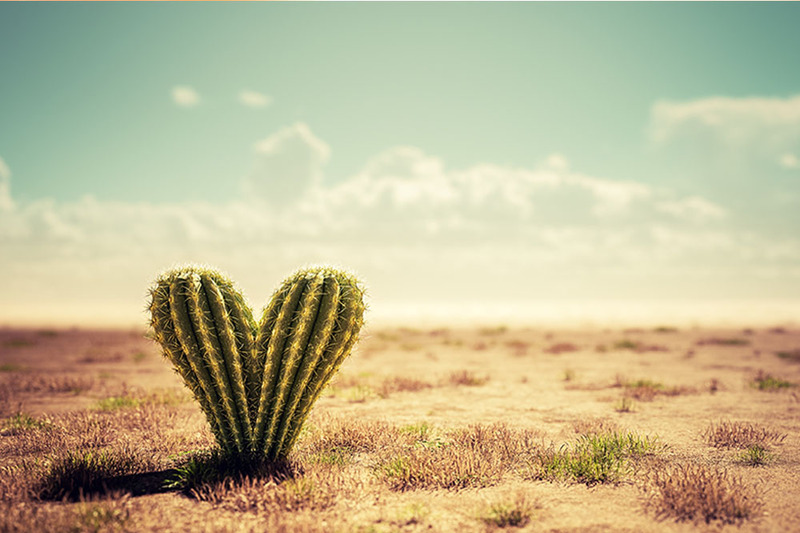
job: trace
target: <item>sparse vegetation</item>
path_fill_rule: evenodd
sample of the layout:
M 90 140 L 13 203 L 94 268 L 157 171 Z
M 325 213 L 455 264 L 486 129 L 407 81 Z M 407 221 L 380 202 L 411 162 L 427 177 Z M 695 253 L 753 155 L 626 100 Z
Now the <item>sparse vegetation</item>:
M 652 401 L 655 397 L 660 395 L 665 396 L 675 396 L 689 392 L 691 390 L 685 387 L 666 387 L 662 384 L 648 379 L 641 379 L 637 380 L 623 382 L 623 393 L 625 397 L 632 398 L 638 401 Z
M 630 350 L 637 351 L 640 347 L 640 343 L 638 342 L 627 339 L 623 339 L 615 342 L 612 346 L 613 349 L 618 350 Z
M 724 346 L 746 346 L 750 344 L 750 340 L 746 339 L 736 338 L 725 338 L 713 337 L 699 340 L 696 344 L 699 346 L 709 345 Z
M 562 342 L 553 344 L 544 349 L 545 353 L 557 355 L 564 353 L 576 352 L 580 348 L 576 345 L 571 343 L 566 342 Z
M 676 327 L 666 326 L 657 326 L 659 327 L 655 327 L 653 331 L 657 333 L 675 333 L 679 331 Z
M 629 396 L 624 396 L 615 403 L 614 407 L 615 411 L 622 413 L 629 413 L 635 411 L 635 403 Z
M 790 420 L 779 414 L 794 404 L 794 392 L 770 395 L 742 385 L 742 374 L 753 365 L 752 349 L 730 349 L 724 360 L 691 345 L 703 330 L 692 329 L 658 337 L 671 351 L 664 357 L 633 357 L 622 350 L 594 354 L 595 345 L 610 347 L 623 336 L 649 344 L 658 333 L 651 329 L 556 332 L 521 328 L 500 337 L 484 336 L 466 328 L 435 335 L 428 329 L 391 328 L 392 342 L 380 338 L 382 329 L 369 332 L 368 341 L 331 385 L 331 394 L 322 398 L 282 466 L 226 456 L 217 446 L 201 411 L 161 359 L 132 360 L 137 352 L 154 355 L 138 332 L 61 332 L 46 340 L 34 332 L 0 331 L 0 346 L 6 338 L 33 338 L 41 345 L 12 360 L 26 368 L 0 373 L 0 532 L 263 531 L 286 533 L 431 531 L 572 530 L 606 526 L 641 530 L 660 528 L 636 508 L 633 487 L 645 488 L 650 508 L 660 519 L 710 523 L 712 528 L 758 518 L 753 528 L 783 530 L 793 503 L 793 458 L 781 445 L 797 437 Z M 796 348 L 799 330 L 768 338 L 764 329 L 749 337 L 737 330 L 715 336 L 749 338 L 765 354 Z M 712 421 L 704 417 L 726 412 L 713 406 L 746 402 L 751 422 Z M 645 398 L 716 390 L 725 391 L 697 410 L 701 396 L 650 405 Z M 777 378 L 798 382 L 788 359 L 775 357 L 762 363 Z M 73 366 L 92 348 L 99 354 L 123 354 L 101 368 Z M 492 380 L 481 388 L 456 388 L 449 376 L 457 371 Z M 565 358 L 543 355 L 543 347 L 567 339 L 582 350 Z M 710 474 L 695 483 L 674 471 L 685 465 L 703 465 Z M 669 424 L 672 453 L 664 454 L 662 440 L 641 432 Z M 77 377 L 87 381 L 89 394 L 75 396 L 66 386 Z M 594 510 L 589 521 L 572 511 L 584 505 Z M 698 350 L 696 359 L 681 358 L 687 346 Z M 419 352 L 403 351 L 403 342 L 421 344 Z M 555 500 L 559 505 L 540 511 L 537 502 Z M 768 492 L 746 482 L 764 478 Z M 615 407 L 642 412 L 627 416 L 610 410 Z M 486 343 L 486 352 L 470 351 L 476 341 Z M 525 359 L 511 356 L 527 344 Z M 349 403 L 359 389 L 365 401 Z M 599 495 L 611 504 L 593 505 Z M 769 497 L 769 514 L 759 511 Z M 662 489 L 653 480 L 661 472 Z
M 796 384 L 773 376 L 762 371 L 759 371 L 755 378 L 753 379 L 752 386 L 762 391 L 772 392 L 795 387 Z
M 781 444 L 787 435 L 765 427 L 747 422 L 721 421 L 710 425 L 704 432 L 704 437 L 709 445 L 716 447 L 745 449 L 754 446 L 766 447 Z
M 112 451 L 99 451 L 77 452 L 69 451 L 65 454 L 56 458 L 47 468 L 39 481 L 33 488 L 33 495 L 44 500 L 60 500 L 65 499 L 74 501 L 86 495 L 107 492 L 109 478 L 144 471 L 153 467 L 153 463 L 130 450 L 123 448 Z
M 657 438 L 642 437 L 632 433 L 610 432 L 582 435 L 573 445 L 566 445 L 557 450 L 552 448 L 538 455 L 531 461 L 529 475 L 535 479 L 547 479 L 551 480 L 568 479 L 588 485 L 617 482 L 623 478 L 628 471 L 631 459 L 637 460 L 649 455 L 654 455 L 664 450 Z
M 793 362 L 800 362 L 800 349 L 793 349 L 795 350 L 779 351 L 775 352 L 779 358 Z
M 744 484 L 741 478 L 731 473 L 698 464 L 681 464 L 658 469 L 654 469 L 649 476 L 649 504 L 659 518 L 672 518 L 679 521 L 731 524 L 736 524 L 758 515 L 762 505 L 754 490 Z
M 450 385 L 459 386 L 480 386 L 486 384 L 489 380 L 489 376 L 487 375 L 480 376 L 469 370 L 454 371 L 447 377 L 447 381 Z
M 760 444 L 752 444 L 745 449 L 740 455 L 740 460 L 745 464 L 751 466 L 764 466 L 773 460 L 773 455 L 765 447 Z
M 25 413 L 18 413 L 10 418 L 3 421 L 0 425 L 0 435 L 12 435 L 17 434 L 20 432 L 32 429 L 45 429 L 52 426 L 51 422 L 33 417 Z
M 530 502 L 524 494 L 518 494 L 514 499 L 508 500 L 501 500 L 488 504 L 478 518 L 487 525 L 499 528 L 517 528 L 526 526 L 532 519 L 536 506 Z

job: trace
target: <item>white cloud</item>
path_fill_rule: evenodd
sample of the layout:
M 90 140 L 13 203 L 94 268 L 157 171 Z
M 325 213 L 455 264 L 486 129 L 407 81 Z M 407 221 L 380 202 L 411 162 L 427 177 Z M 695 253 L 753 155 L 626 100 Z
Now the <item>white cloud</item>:
M 195 89 L 189 86 L 176 86 L 172 88 L 171 94 L 174 102 L 179 106 L 189 108 L 197 106 L 200 102 L 200 96 L 195 90 Z
M 698 222 L 715 219 L 720 219 L 726 216 L 726 210 L 720 206 L 701 197 L 696 196 L 692 196 L 676 201 L 666 201 L 658 202 L 655 206 L 657 210 L 674 216 L 681 219 Z
M 13 209 L 14 205 L 11 197 L 10 186 L 11 173 L 10 169 L 1 156 L 0 159 L 0 212 Z
M 259 92 L 247 89 L 249 90 L 244 90 L 239 93 L 239 101 L 245 106 L 253 108 L 264 108 L 272 104 L 273 100 L 270 96 Z
M 792 153 L 784 153 L 780 158 L 779 163 L 783 168 L 790 169 L 796 169 L 800 168 L 800 160 L 797 156 Z
M 740 145 L 754 141 L 777 144 L 797 139 L 800 135 L 800 95 L 787 98 L 738 98 L 714 97 L 685 102 L 659 101 L 653 107 L 651 113 L 651 135 L 656 142 L 665 142 L 689 129 L 712 132 L 725 142 L 732 145 Z
M 320 185 L 323 174 L 322 170 L 330 155 L 330 147 L 312 133 L 308 126 L 300 122 L 281 130 L 256 144 L 256 161 L 253 169 L 244 181 L 245 191 L 254 198 L 262 200 L 276 207 L 286 207 L 294 203 L 311 189 Z

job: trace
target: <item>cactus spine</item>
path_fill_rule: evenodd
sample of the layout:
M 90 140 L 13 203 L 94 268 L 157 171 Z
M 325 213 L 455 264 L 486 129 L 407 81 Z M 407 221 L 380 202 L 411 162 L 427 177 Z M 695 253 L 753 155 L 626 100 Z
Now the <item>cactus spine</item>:
M 274 294 L 257 324 L 241 294 L 227 278 L 210 269 L 188 266 L 169 271 L 159 277 L 151 290 L 151 325 L 164 353 L 199 403 L 221 448 L 227 453 L 237 455 L 251 454 L 274 460 L 288 455 L 315 401 L 351 351 L 363 321 L 363 290 L 355 277 L 332 268 L 320 267 L 301 270 L 286 279 Z

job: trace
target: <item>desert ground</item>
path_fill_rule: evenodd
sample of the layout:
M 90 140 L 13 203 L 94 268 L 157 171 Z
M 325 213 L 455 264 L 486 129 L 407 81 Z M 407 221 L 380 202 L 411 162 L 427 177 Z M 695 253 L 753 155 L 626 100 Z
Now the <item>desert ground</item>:
M 318 402 L 286 467 L 279 472 L 229 473 L 215 461 L 214 440 L 200 409 L 144 330 L 0 329 L 0 531 L 299 531 L 303 532 L 474 531 L 800 531 L 800 326 L 725 329 L 681 327 L 552 329 L 493 325 L 484 327 L 418 328 L 367 328 L 353 353 Z

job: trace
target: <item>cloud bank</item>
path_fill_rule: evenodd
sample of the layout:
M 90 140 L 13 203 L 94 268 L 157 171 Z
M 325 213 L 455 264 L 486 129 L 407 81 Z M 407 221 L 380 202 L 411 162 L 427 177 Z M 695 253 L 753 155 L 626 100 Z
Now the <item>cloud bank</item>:
M 40 317 L 48 309 L 79 316 L 88 304 L 113 317 L 109 309 L 118 308 L 120 316 L 140 316 L 145 288 L 160 270 L 178 262 L 206 262 L 226 270 L 262 302 L 282 277 L 302 263 L 327 262 L 354 269 L 368 280 L 377 310 L 401 302 L 527 302 L 545 299 L 618 299 L 800 296 L 787 290 L 787 280 L 800 287 L 800 242 L 732 227 L 730 210 L 701 195 L 680 196 L 672 190 L 574 171 L 565 155 L 553 154 L 534 169 L 485 164 L 449 169 L 441 159 L 413 146 L 395 146 L 367 160 L 358 173 L 336 182 L 327 181 L 324 170 L 332 149 L 305 124 L 298 123 L 278 131 L 254 145 L 252 170 L 241 180 L 242 197 L 227 203 L 198 202 L 154 204 L 98 201 L 89 196 L 75 203 L 43 199 L 25 203 L 12 202 L 9 169 L 0 159 L 0 277 L 20 280 L 0 296 L 0 303 L 17 317 Z

